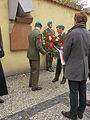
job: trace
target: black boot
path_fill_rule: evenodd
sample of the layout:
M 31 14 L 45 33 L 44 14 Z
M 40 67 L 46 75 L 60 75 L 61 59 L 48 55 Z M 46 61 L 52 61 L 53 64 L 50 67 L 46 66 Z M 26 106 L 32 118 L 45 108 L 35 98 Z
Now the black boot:
M 77 117 L 72 116 L 70 113 L 70 112 L 71 111 L 67 112 L 62 111 L 62 113 L 61 111 L 62 115 L 72 120 L 77 120 Z
M 81 119 L 83 118 L 83 114 L 78 114 L 78 118 Z
M 38 88 L 32 88 L 32 91 L 37 91 L 43 89 L 40 87 L 36 87 Z
M 53 67 L 50 67 L 51 71 L 54 72 L 54 71 Z
M 0 103 L 4 103 L 4 100 L 0 99 Z
M 63 75 L 62 82 L 61 80 L 60 84 L 65 84 L 66 80 L 66 79 Z
M 50 72 L 52 72 L 51 68 L 47 68 L 46 70 Z
M 56 77 L 51 81 L 54 82 L 55 82 L 59 80 L 59 79 L 60 78 Z

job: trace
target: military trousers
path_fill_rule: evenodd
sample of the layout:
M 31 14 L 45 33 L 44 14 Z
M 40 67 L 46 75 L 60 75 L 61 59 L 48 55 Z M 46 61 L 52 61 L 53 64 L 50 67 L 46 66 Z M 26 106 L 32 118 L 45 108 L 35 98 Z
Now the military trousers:
M 39 77 L 40 65 L 40 60 L 29 60 L 30 67 L 31 69 L 30 70 L 30 74 L 29 85 L 33 86 L 31 87 L 33 88 L 37 88 L 38 86 Z
M 51 66 L 52 68 L 53 57 L 51 53 L 48 53 L 48 55 L 46 55 L 46 69 L 50 68 Z
M 75 118 L 78 114 L 83 115 L 84 112 L 86 107 L 86 80 L 80 81 L 74 81 L 68 80 L 70 92 L 70 112 Z M 79 95 L 79 99 L 78 97 Z
M 65 74 L 65 65 L 62 66 L 60 58 L 57 59 L 57 64 L 56 69 L 55 78 L 58 79 L 61 73 L 61 69 L 63 68 L 63 77 Z

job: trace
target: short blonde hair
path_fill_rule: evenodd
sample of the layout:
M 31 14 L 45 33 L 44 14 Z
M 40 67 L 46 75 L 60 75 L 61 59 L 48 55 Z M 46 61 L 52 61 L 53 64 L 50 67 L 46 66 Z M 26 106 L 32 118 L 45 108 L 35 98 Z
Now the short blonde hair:
M 75 13 L 74 20 L 77 20 L 78 23 L 83 22 L 85 22 L 86 24 L 87 20 L 87 16 L 84 11 L 80 11 L 82 12 Z

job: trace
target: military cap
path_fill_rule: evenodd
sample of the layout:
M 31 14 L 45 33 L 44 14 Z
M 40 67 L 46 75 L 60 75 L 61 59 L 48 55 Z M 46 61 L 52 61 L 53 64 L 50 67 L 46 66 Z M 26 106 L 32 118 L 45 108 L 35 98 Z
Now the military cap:
M 52 24 L 52 21 L 48 21 L 47 25 Z
M 43 26 L 41 22 L 39 21 L 38 21 L 34 24 L 39 25 L 42 27 Z
M 56 28 L 62 28 L 64 31 L 65 26 L 64 28 L 64 25 L 60 24 L 58 24 Z

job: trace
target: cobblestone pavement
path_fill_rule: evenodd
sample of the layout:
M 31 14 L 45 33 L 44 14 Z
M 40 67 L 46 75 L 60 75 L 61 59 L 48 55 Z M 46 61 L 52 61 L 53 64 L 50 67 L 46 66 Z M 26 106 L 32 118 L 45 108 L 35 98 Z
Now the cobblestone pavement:
M 5 103 L 4 104 L 0 104 L 0 120 L 69 120 L 67 119 L 61 115 L 61 111 L 64 110 L 69 110 L 69 91 L 67 81 L 64 85 L 60 85 L 60 81 L 62 77 L 62 73 L 61 75 L 58 82 L 54 83 L 51 82 L 54 77 L 55 72 L 50 72 L 43 70 L 41 70 L 40 73 L 40 79 L 39 84 L 43 89 L 40 91 L 38 91 L 34 92 L 30 90 L 32 89 L 28 87 L 29 79 L 29 73 L 19 75 L 11 76 L 6 78 L 9 92 L 9 95 L 5 96 L 3 96 L 3 98 L 5 101 Z M 87 107 L 85 112 L 83 120 L 89 120 L 90 118 L 90 107 Z M 87 84 L 87 96 L 89 100 L 90 98 L 90 81 L 88 81 Z

